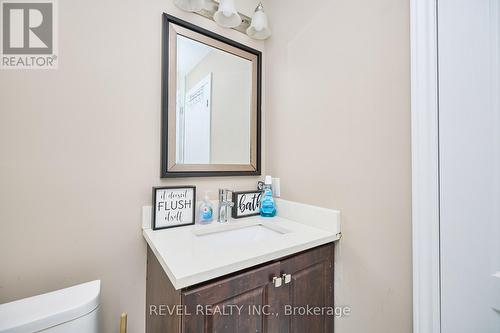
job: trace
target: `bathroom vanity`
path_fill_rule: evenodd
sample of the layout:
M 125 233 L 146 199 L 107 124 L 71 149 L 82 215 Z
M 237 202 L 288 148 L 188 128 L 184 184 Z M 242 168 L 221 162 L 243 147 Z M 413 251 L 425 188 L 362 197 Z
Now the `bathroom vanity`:
M 308 332 L 333 332 L 333 315 L 327 315 L 326 311 L 333 308 L 333 261 L 334 247 L 332 243 L 260 265 L 200 284 L 179 290 L 175 290 L 152 251 L 148 248 L 147 281 L 147 304 L 155 306 L 147 309 L 146 332 L 293 332 L 299 333 Z M 303 315 L 307 308 L 316 307 L 325 314 Z M 161 309 L 159 304 L 170 305 Z M 277 277 L 281 279 L 279 284 L 275 283 Z M 174 311 L 174 315 L 169 315 L 168 311 Z
M 147 227 L 147 209 L 144 217 L 143 234 L 148 244 L 147 267 L 146 316 L 146 333 L 167 332 L 229 332 L 333 332 L 333 308 L 334 242 L 340 238 L 340 213 L 336 211 L 277 199 L 279 216 L 269 219 L 253 217 L 238 221 L 232 220 L 224 224 L 198 225 L 154 231 Z
M 170 226 L 166 229 L 151 230 L 151 207 L 145 208 L 143 213 L 143 235 L 148 244 L 147 264 L 146 333 L 188 333 L 283 332 L 314 333 L 333 332 L 334 304 L 333 276 L 334 272 L 334 242 L 340 239 L 340 212 L 277 199 L 277 216 L 270 218 L 256 216 L 227 221 L 229 205 L 227 191 L 219 190 L 218 218 L 222 223 L 207 225 Z M 163 14 L 161 177 L 240 176 L 261 176 L 261 115 L 262 53 L 258 51 L 169 15 Z

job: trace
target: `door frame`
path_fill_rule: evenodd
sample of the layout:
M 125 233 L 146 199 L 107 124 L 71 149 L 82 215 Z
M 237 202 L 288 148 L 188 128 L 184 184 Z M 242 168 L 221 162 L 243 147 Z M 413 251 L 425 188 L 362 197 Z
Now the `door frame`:
M 411 0 L 410 6 L 411 34 L 411 104 L 412 156 L 412 230 L 413 252 L 413 333 L 441 333 L 440 262 L 440 224 L 439 201 L 439 119 L 438 34 L 438 0 Z

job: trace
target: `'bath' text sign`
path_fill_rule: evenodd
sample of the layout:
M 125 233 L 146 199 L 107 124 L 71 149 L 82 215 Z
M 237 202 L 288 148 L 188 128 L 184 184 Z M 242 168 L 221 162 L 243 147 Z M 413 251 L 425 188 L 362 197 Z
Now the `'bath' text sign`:
M 153 208 L 152 229 L 154 230 L 180 226 L 194 224 L 195 220 L 196 196 L 196 190 L 195 186 L 184 186 L 180 187 L 157 187 L 153 188 Z
M 262 191 L 246 191 L 242 192 L 233 192 L 233 199 L 232 218 L 239 218 L 258 215 L 260 214 L 260 202 L 262 194 Z

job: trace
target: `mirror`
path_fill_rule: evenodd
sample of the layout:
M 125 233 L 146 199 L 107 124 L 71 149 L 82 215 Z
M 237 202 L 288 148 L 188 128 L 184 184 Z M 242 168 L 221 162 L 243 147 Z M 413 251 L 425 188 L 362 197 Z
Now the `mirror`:
M 162 104 L 162 177 L 216 176 L 243 175 L 260 175 L 260 125 L 261 53 L 257 51 L 168 15 L 164 13 L 164 34 Z

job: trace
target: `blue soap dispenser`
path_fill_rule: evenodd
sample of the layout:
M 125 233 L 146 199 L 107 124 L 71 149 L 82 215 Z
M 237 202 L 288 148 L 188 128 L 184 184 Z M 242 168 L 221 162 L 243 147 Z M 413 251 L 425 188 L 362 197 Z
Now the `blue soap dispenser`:
M 199 211 L 199 223 L 202 224 L 208 224 L 212 222 L 213 220 L 213 206 L 208 197 L 208 192 L 209 191 L 205 192 L 205 196 L 203 201 L 200 206 Z
M 272 180 L 271 176 L 267 176 L 265 177 L 264 188 L 264 193 L 262 197 L 260 211 L 260 215 L 264 217 L 274 217 L 276 214 L 276 207 L 271 185 L 272 185 Z

